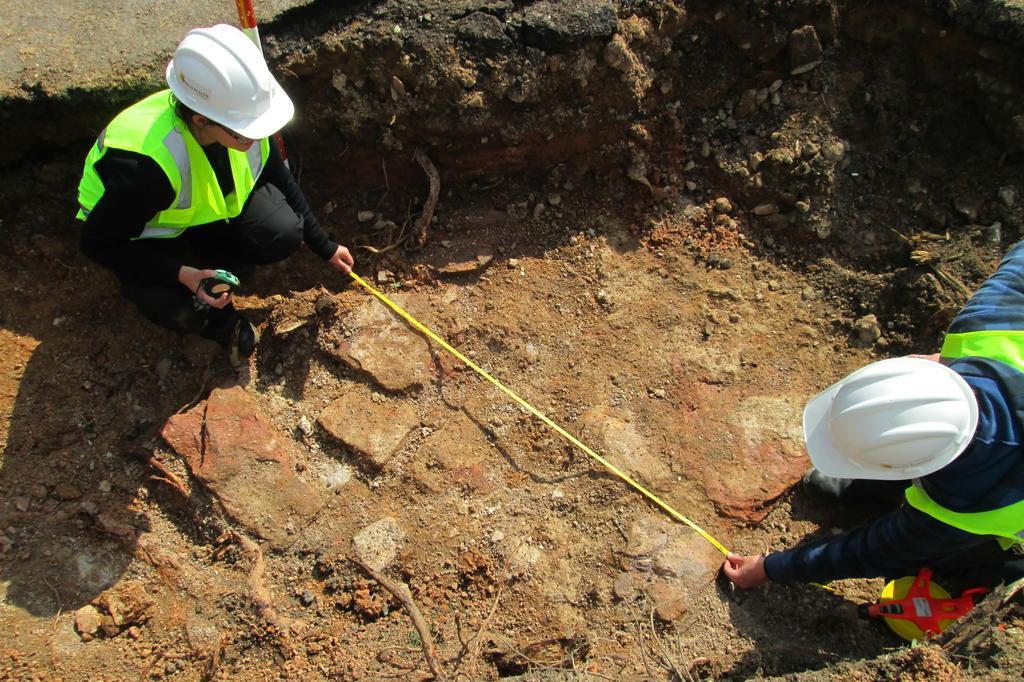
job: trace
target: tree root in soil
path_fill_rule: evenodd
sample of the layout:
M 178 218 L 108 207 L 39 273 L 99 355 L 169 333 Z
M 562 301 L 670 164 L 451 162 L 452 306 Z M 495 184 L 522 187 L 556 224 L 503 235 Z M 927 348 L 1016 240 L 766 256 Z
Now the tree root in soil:
M 352 557 L 352 561 L 358 565 L 367 575 L 376 581 L 398 599 L 409 614 L 415 628 L 419 635 L 425 660 L 435 680 L 446 680 L 446 676 L 437 659 L 436 652 L 430 630 L 407 588 L 404 584 L 397 583 L 371 567 L 357 557 Z
M 420 214 L 415 222 L 413 232 L 414 246 L 418 248 L 425 245 L 427 240 L 427 231 L 433 215 L 440 194 L 440 175 L 429 158 L 424 152 L 417 150 L 414 154 L 414 158 L 428 176 L 429 182 L 429 195 Z
M 265 563 L 262 552 L 257 544 L 249 538 L 233 530 L 230 536 L 250 558 L 252 565 L 247 581 L 251 598 L 261 617 L 285 636 L 290 632 L 300 630 L 302 626 L 301 621 L 280 615 L 274 605 L 274 601 L 264 581 Z
M 237 544 L 249 557 L 253 565 L 247 580 L 250 596 L 260 616 L 284 636 L 302 629 L 302 621 L 279 615 L 269 590 L 264 583 L 265 563 L 262 551 L 254 541 L 234 530 L 230 530 L 218 539 L 222 548 L 225 541 L 229 540 Z M 144 448 L 138 447 L 126 450 L 125 454 L 140 460 L 159 472 L 161 476 L 150 476 L 151 480 L 163 482 L 177 492 L 184 503 L 190 503 L 191 495 L 181 480 L 150 451 Z M 185 511 L 196 524 L 200 523 L 195 507 L 191 504 L 185 504 Z M 217 558 L 222 549 L 214 550 L 213 559 Z
M 168 485 L 182 496 L 186 500 L 190 498 L 190 493 L 182 481 L 168 468 L 161 461 L 157 459 L 154 453 L 142 447 L 135 447 L 125 451 L 126 455 L 132 457 L 141 461 L 157 471 L 160 475 L 151 476 L 150 480 L 162 482 Z

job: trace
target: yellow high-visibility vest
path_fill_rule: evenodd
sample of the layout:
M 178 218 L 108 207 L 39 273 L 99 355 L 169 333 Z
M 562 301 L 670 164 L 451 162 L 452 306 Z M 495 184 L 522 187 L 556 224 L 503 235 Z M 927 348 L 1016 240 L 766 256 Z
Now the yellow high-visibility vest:
M 916 480 L 905 492 L 907 502 L 915 508 L 949 525 L 974 534 L 996 536 L 1004 548 L 1016 543 L 1024 543 L 1024 500 L 1000 508 L 970 513 L 956 512 L 936 503 Z M 975 357 L 1000 362 L 1024 374 L 1024 331 L 1012 330 L 985 330 L 972 332 L 947 334 L 940 353 L 943 358 L 958 358 Z
M 84 221 L 103 195 L 105 189 L 95 166 L 109 148 L 120 149 L 145 155 L 153 159 L 165 173 L 175 192 L 174 202 L 150 219 L 137 239 L 177 237 L 189 227 L 230 219 L 239 215 L 269 157 L 269 139 L 262 139 L 245 152 L 227 149 L 235 189 L 225 196 L 220 187 L 216 175 L 203 150 L 186 125 L 175 113 L 170 91 L 163 89 L 124 110 L 102 131 L 88 154 L 78 190 L 79 210 L 76 217 Z

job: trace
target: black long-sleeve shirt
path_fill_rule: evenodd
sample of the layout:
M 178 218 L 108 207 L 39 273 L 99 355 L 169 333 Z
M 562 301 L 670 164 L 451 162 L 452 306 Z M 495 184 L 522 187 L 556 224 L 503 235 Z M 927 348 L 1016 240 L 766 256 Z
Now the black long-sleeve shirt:
M 153 159 L 143 154 L 112 148 L 94 166 L 104 185 L 104 193 L 87 217 L 81 239 L 81 249 L 91 259 L 115 272 L 133 279 L 156 283 L 176 283 L 181 265 L 180 249 L 166 249 L 165 239 L 133 239 L 141 234 L 147 222 L 159 212 L 171 206 L 175 197 L 174 189 L 163 170 Z M 271 138 L 269 158 L 256 182 L 256 189 L 267 184 L 275 185 L 286 198 L 288 205 L 304 219 L 303 238 L 310 250 L 326 260 L 333 256 L 339 246 L 324 231 L 310 209 L 305 197 L 282 158 L 275 141 Z M 225 195 L 235 190 L 226 147 L 215 143 L 203 148 Z

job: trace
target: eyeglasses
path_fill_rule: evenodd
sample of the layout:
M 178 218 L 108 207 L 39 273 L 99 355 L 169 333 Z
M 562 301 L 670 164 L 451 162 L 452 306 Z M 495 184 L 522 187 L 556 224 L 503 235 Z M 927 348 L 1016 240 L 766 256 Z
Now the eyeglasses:
M 244 144 L 249 143 L 255 141 L 252 139 L 241 135 L 221 124 L 211 120 L 211 124 L 212 123 L 226 132 L 230 136 L 240 144 Z

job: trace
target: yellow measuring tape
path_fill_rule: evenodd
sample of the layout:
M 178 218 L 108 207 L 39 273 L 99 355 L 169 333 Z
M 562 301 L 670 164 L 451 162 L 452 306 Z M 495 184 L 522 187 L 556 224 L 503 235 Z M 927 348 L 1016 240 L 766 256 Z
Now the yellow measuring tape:
M 535 408 L 425 326 L 385 295 L 373 287 L 354 272 L 349 272 L 352 278 L 403 318 L 416 329 L 444 348 L 535 416 L 563 437 L 656 504 L 671 516 L 691 528 L 726 556 L 730 551 L 712 536 L 602 457 Z

